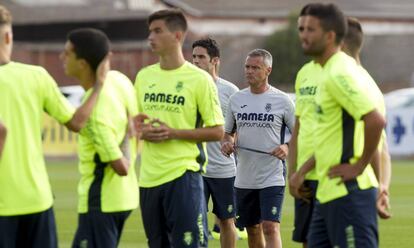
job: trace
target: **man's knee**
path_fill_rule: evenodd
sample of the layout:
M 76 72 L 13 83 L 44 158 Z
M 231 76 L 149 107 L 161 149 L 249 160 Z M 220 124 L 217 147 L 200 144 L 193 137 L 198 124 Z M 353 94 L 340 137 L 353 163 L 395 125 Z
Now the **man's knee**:
M 232 218 L 228 218 L 230 219 L 219 220 L 220 228 L 223 229 L 234 229 L 235 227 L 234 223 L 234 219 Z
M 280 231 L 280 224 L 278 222 L 268 221 L 263 221 L 262 223 L 263 231 L 264 235 L 275 235 L 279 233 Z

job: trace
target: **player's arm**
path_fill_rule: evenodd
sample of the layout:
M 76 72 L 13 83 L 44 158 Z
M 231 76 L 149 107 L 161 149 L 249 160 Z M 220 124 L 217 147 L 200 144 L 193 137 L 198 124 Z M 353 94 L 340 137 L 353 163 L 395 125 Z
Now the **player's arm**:
M 297 141 L 298 131 L 300 127 L 300 121 L 298 117 L 296 117 L 295 122 L 295 123 L 289 143 L 288 165 L 288 178 L 291 178 L 292 174 L 296 172 L 297 164 Z
M 221 141 L 221 150 L 222 154 L 228 157 L 235 151 L 235 133 L 229 133 L 225 132 L 223 139 Z
M 218 141 L 222 139 L 224 132 L 223 126 L 219 125 L 210 127 L 205 127 L 193 129 L 177 129 L 171 128 L 165 123 L 159 120 L 153 120 L 150 125 L 145 125 L 141 130 L 141 138 L 147 141 L 156 143 L 175 139 L 182 140 L 186 140 L 196 142 L 214 141 Z
M 129 136 L 127 132 L 120 146 L 121 151 L 123 156 L 119 159 L 114 160 L 109 162 L 109 163 L 116 173 L 117 174 L 121 176 L 127 176 L 130 165 L 130 155 Z
M 385 191 L 388 195 L 389 193 L 389 189 L 391 178 L 391 158 L 388 149 L 388 145 L 385 139 L 383 145 L 381 152 L 380 153 L 381 166 L 381 170 L 379 182 L 380 182 L 381 191 Z
M 7 135 L 7 129 L 5 125 L 1 122 L 0 123 L 0 159 L 3 151 L 3 150 L 5 142 Z
M 293 197 L 303 199 L 304 201 L 309 202 L 308 198 L 312 195 L 311 194 L 310 190 L 304 189 L 302 186 L 305 180 L 305 177 L 308 172 L 315 168 L 315 166 L 316 162 L 314 156 L 313 156 L 307 160 L 301 167 L 300 169 L 293 173 L 289 179 L 289 189 L 290 193 Z
M 378 215 L 383 219 L 387 219 L 391 217 L 391 215 L 389 211 L 390 207 L 389 193 L 389 189 L 391 177 L 391 161 L 388 149 L 387 143 L 384 138 L 383 146 L 380 153 L 381 165 L 380 170 L 379 191 L 377 201 L 377 205 Z
M 283 123 L 286 124 L 287 128 L 289 129 L 290 133 L 292 133 L 295 125 L 295 108 L 293 102 L 287 96 L 287 101 L 285 105 L 285 109 L 283 119 Z M 285 160 L 287 157 L 289 153 L 289 147 L 288 142 L 286 142 L 277 147 L 272 151 L 271 150 L 271 154 L 281 160 Z
M 341 177 L 342 181 L 346 181 L 355 178 L 363 172 L 366 167 L 370 162 L 378 145 L 382 130 L 385 126 L 385 120 L 381 114 L 375 109 L 374 110 L 366 114 L 362 117 L 365 125 L 364 132 L 364 147 L 363 152 L 360 159 L 354 164 L 350 166 L 349 164 L 341 164 L 330 169 L 329 174 L 328 174 L 330 178 Z
M 102 163 L 109 164 L 119 176 L 127 176 L 131 161 L 129 161 L 130 157 L 129 137 L 128 132 L 129 124 L 125 123 L 124 137 L 120 144 L 118 140 L 117 135 L 113 129 L 107 123 L 109 118 L 111 118 L 111 113 L 108 113 L 108 109 L 111 109 L 106 106 L 112 103 L 105 100 L 107 99 L 101 99 L 98 104 L 94 109 L 90 119 L 89 120 L 87 128 L 81 129 L 80 135 L 86 136 L 90 138 L 97 153 Z
M 69 121 L 65 123 L 65 126 L 72 131 L 79 132 L 85 125 L 97 101 L 99 94 L 100 93 L 108 71 L 110 67 L 110 55 L 107 55 L 100 63 L 97 69 L 96 74 L 96 83 L 94 84 L 92 92 L 88 99 L 76 110 L 73 116 Z
M 373 170 L 378 182 L 380 181 L 381 173 L 381 155 L 379 149 L 376 149 L 373 155 L 372 159 L 370 163 L 373 169 Z

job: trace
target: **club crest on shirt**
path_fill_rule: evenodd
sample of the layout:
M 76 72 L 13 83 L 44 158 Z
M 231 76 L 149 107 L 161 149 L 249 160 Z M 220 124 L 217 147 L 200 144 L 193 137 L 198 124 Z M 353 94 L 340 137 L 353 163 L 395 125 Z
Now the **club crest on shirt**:
M 176 91 L 179 92 L 183 89 L 183 82 L 179 81 L 176 86 Z
M 271 108 L 271 103 L 267 103 L 265 107 L 265 110 L 268 112 L 270 112 Z

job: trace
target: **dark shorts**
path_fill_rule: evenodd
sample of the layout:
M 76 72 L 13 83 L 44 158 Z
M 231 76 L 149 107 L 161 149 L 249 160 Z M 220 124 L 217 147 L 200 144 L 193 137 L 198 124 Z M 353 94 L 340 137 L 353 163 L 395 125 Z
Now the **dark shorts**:
M 329 247 L 347 248 L 352 247 L 374 248 L 378 247 L 377 213 L 376 206 L 376 195 L 377 191 L 374 187 L 366 190 L 360 190 L 355 180 L 346 182 L 349 194 L 345 196 L 323 204 L 316 202 L 312 218 L 308 239 L 308 247 L 320 248 Z
M 237 217 L 236 222 L 238 227 L 249 227 L 260 223 L 264 220 L 269 221 L 279 222 L 280 223 L 282 206 L 284 195 L 285 186 L 275 186 L 262 189 L 244 189 L 236 188 L 236 195 Z
M 204 185 L 204 192 L 207 205 L 208 207 L 208 202 L 211 195 L 213 203 L 213 208 L 212 212 L 221 220 L 223 220 L 235 217 L 235 200 L 234 183 L 235 177 L 227 178 L 215 178 L 203 177 Z
M 206 242 L 207 238 L 205 238 L 207 222 L 206 217 L 206 207 L 203 189 L 203 182 L 201 173 L 188 171 L 180 177 L 172 181 L 156 187 L 148 188 L 140 187 L 140 203 L 142 218 L 148 242 L 148 246 L 151 248 L 176 247 L 174 248 L 187 247 L 194 247 L 207 246 Z
M 122 230 L 126 220 L 130 215 L 131 211 L 126 211 L 109 213 L 105 213 L 98 211 L 92 210 L 87 213 L 83 214 L 79 214 L 78 219 L 78 226 L 72 246 L 74 248 L 116 248 L 118 245 L 121 236 Z
M 53 248 L 58 247 L 57 241 L 55 220 L 54 215 L 53 208 L 48 209 L 48 210 L 38 213 L 14 216 L 0 216 L 0 247 L 19 247 L 42 248 Z
M 309 230 L 313 210 L 315 203 L 315 198 L 318 181 L 314 180 L 305 180 L 304 186 L 310 188 L 312 193 L 312 197 L 308 199 L 310 200 L 309 204 L 301 199 L 294 199 L 295 203 L 294 229 L 292 239 L 297 242 L 301 242 L 302 243 L 307 242 L 307 237 Z

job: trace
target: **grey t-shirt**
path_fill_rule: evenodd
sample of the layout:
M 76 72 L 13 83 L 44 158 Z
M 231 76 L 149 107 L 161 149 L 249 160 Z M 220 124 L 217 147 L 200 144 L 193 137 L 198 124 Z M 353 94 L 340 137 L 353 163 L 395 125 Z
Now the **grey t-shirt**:
M 236 169 L 234 157 L 233 155 L 229 157 L 224 156 L 221 152 L 221 142 L 207 142 L 208 159 L 208 163 L 206 168 L 207 172 L 203 176 L 214 178 L 225 178 L 234 177 L 236 173 Z M 221 78 L 216 81 L 218 92 L 219 99 L 224 117 L 226 116 L 227 107 L 229 102 L 230 96 L 237 92 L 239 89 L 232 83 Z
M 261 94 L 254 94 L 247 88 L 238 92 L 231 96 L 229 105 L 225 121 L 225 133 L 232 133 L 236 131 L 237 135 L 236 146 L 258 150 L 266 152 L 270 152 L 280 145 L 286 142 L 284 139 L 285 126 L 292 132 L 294 124 L 294 104 L 287 94 L 271 86 L 268 90 Z M 260 189 L 272 186 L 285 186 L 285 167 L 281 160 L 273 156 L 243 149 L 237 147 L 236 151 L 237 159 L 237 171 L 235 183 L 235 187 L 250 189 Z

